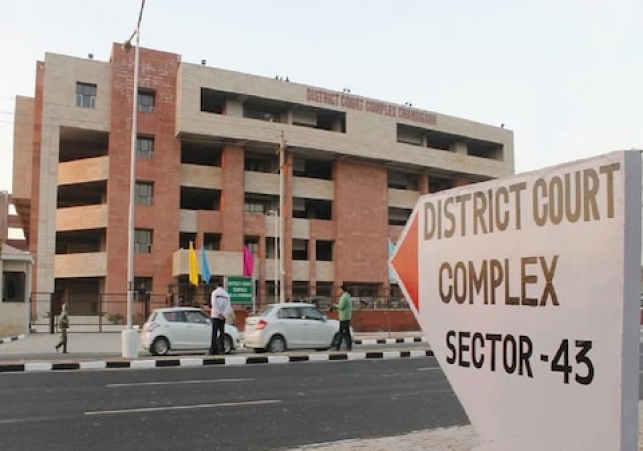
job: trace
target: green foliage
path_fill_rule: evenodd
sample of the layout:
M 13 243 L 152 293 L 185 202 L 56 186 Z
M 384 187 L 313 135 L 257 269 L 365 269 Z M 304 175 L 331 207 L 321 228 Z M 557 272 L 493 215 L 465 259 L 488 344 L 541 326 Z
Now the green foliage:
M 107 315 L 107 319 L 110 323 L 118 325 L 124 324 L 124 318 L 123 314 L 116 312 L 118 313 L 108 313 Z

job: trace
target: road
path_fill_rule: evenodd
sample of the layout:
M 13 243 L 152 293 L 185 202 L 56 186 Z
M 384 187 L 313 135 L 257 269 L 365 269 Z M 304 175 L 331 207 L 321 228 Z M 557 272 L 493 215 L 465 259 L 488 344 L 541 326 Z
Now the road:
M 354 438 L 390 436 L 420 429 L 468 423 L 466 417 L 435 360 L 431 358 L 404 360 L 311 363 L 208 368 L 117 371 L 96 371 L 0 375 L 0 450 L 7 450 L 133 450 L 272 450 L 292 448 L 306 444 Z

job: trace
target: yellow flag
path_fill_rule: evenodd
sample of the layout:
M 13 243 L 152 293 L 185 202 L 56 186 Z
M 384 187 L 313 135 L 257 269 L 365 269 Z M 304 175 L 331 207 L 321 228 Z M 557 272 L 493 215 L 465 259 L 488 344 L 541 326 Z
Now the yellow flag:
M 198 277 L 197 258 L 196 253 L 194 249 L 192 241 L 190 241 L 189 246 L 189 283 L 198 286 Z

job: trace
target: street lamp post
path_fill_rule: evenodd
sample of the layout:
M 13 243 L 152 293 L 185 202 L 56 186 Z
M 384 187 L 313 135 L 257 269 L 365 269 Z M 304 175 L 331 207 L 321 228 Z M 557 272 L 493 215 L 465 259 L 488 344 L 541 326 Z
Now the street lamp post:
M 278 246 L 279 232 L 279 214 L 277 210 L 268 210 L 268 216 L 274 217 L 274 242 L 273 246 L 275 259 L 274 260 L 274 301 L 277 301 L 278 297 L 279 263 L 278 263 L 280 259 Z
M 279 153 L 279 213 L 278 217 L 279 229 L 279 282 L 280 286 L 279 297 L 279 303 L 285 303 L 285 271 L 284 267 L 285 253 L 285 242 L 284 238 L 285 234 L 285 217 L 284 213 L 285 209 L 284 201 L 285 179 L 285 146 L 284 133 L 282 130 L 281 135 L 281 140 L 278 153 Z
M 122 332 L 122 356 L 125 358 L 138 358 L 138 333 L 133 327 L 133 309 L 134 293 L 135 289 L 134 284 L 134 250 L 135 228 L 134 221 L 135 215 L 136 175 L 136 152 L 137 130 L 138 99 L 140 28 L 145 1 L 146 0 L 142 0 L 136 27 L 129 39 L 124 43 L 123 48 L 127 52 L 131 49 L 132 45 L 131 41 L 135 36 L 134 72 L 132 106 L 131 138 L 130 159 L 130 191 L 128 225 L 128 240 L 127 299 L 127 323 L 126 328 Z

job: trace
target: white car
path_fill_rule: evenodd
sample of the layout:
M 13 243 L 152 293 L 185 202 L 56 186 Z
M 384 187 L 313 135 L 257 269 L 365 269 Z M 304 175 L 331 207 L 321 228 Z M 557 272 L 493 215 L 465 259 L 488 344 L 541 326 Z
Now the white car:
M 210 346 L 212 330 L 210 318 L 200 309 L 189 307 L 156 308 L 152 313 L 143 327 L 141 337 L 142 347 L 154 355 L 165 355 L 172 351 L 208 350 Z M 224 330 L 224 346 L 226 354 L 230 353 L 240 346 L 240 336 L 236 327 L 226 323 Z
M 315 305 L 306 303 L 281 303 L 268 305 L 256 316 L 247 317 L 245 322 L 244 339 L 244 347 L 251 348 L 256 352 L 268 351 L 273 352 L 283 352 L 289 349 L 296 349 L 307 348 L 321 350 L 325 350 L 333 346 L 338 336 L 339 324 L 337 320 L 328 319 Z

